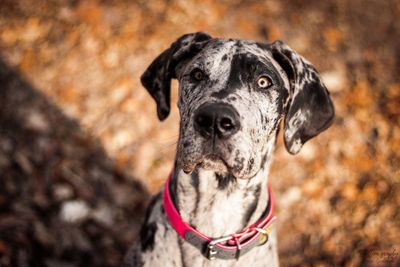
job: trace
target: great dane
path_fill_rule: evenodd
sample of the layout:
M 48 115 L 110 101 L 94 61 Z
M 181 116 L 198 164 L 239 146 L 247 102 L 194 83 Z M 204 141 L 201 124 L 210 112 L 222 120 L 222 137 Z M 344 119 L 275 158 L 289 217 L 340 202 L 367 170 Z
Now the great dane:
M 170 82 L 174 78 L 179 80 L 179 93 L 180 131 L 174 168 L 163 190 L 151 202 L 139 238 L 126 255 L 123 266 L 186 266 L 190 267 L 205 266 L 278 266 L 276 230 L 273 213 L 273 199 L 268 184 L 268 174 L 281 121 L 283 120 L 284 141 L 286 149 L 292 154 L 298 153 L 305 142 L 328 128 L 334 119 L 334 107 L 328 91 L 321 81 L 319 74 L 310 63 L 281 41 L 266 44 L 243 40 L 213 38 L 205 33 L 200 32 L 184 35 L 178 39 L 152 62 L 141 78 L 142 83 L 156 101 L 158 118 L 163 121 L 170 113 Z

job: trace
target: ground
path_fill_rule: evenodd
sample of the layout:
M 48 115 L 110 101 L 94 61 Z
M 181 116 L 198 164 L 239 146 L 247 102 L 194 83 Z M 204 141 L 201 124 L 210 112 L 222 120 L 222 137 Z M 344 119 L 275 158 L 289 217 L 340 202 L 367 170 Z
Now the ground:
M 270 179 L 277 203 L 279 253 L 282 266 L 398 266 L 400 262 L 400 183 L 400 21 L 400 2 L 395 0 L 311 1 L 196 1 L 168 0 L 150 1 L 18 0 L 3 0 L 0 4 L 0 266 L 117 266 L 129 243 L 136 238 L 149 196 L 158 191 L 172 167 L 178 130 L 178 112 L 174 103 L 170 117 L 162 123 L 157 120 L 154 103 L 139 82 L 139 77 L 152 59 L 183 33 L 204 31 L 214 36 L 250 39 L 266 42 L 281 39 L 312 62 L 320 72 L 334 100 L 337 117 L 332 127 L 305 145 L 299 155 L 291 156 L 285 150 L 280 136 Z M 177 102 L 176 83 L 173 83 L 172 101 Z

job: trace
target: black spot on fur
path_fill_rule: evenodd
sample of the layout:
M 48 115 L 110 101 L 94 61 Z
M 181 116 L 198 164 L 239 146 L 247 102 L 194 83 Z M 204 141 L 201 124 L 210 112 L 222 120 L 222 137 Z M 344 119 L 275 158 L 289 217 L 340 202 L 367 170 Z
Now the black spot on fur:
M 154 222 L 146 224 L 142 227 L 140 234 L 140 239 L 142 251 L 146 252 L 144 251 L 152 250 L 154 249 L 155 235 L 155 234 L 157 230 L 157 224 Z
M 229 174 L 226 176 L 222 176 L 217 174 L 216 176 L 218 183 L 218 189 L 223 190 L 227 188 L 229 184 L 233 183 L 235 181 L 235 177 L 230 174 Z
M 263 168 L 265 164 L 268 159 L 268 154 L 267 153 L 265 154 L 264 155 L 261 161 L 260 168 Z
M 191 176 L 191 182 L 190 180 L 191 185 L 195 188 L 196 192 L 196 205 L 194 210 L 193 213 L 196 214 L 197 212 L 198 207 L 199 203 L 200 194 L 199 187 L 199 176 L 197 170 L 194 170 Z
M 278 139 L 277 138 L 279 134 L 281 129 L 281 125 L 279 124 L 281 124 L 281 120 L 277 120 L 276 125 L 276 129 L 275 127 L 276 131 L 275 136 L 276 137 L 275 140 L 275 144 L 276 144 Z
M 243 225 L 247 225 L 249 222 L 249 221 L 257 206 L 257 202 L 253 202 L 250 206 L 246 212 L 244 217 L 243 218 Z
M 248 166 L 248 170 L 251 170 L 253 168 L 254 164 L 254 158 L 250 158 Z
M 264 123 L 267 124 L 268 123 L 268 119 L 267 115 L 264 119 Z
M 260 116 L 261 122 L 264 122 L 264 120 L 267 121 L 266 116 L 264 117 L 263 113 L 260 108 L 258 109 Z
M 178 194 L 176 193 L 177 183 L 177 178 L 174 176 L 176 175 L 172 175 L 170 185 L 170 192 L 171 198 L 175 206 L 179 213 L 179 207 L 177 205 L 178 201 Z M 176 169 L 178 168 L 177 163 L 175 160 L 174 169 Z
M 226 54 L 222 57 L 222 61 L 228 60 L 226 59 L 228 58 Z
M 257 185 L 257 186 L 254 191 L 255 201 L 250 206 L 247 210 L 244 217 L 243 218 L 243 224 L 246 225 L 248 224 L 250 219 L 252 215 L 256 209 L 257 205 L 261 190 L 261 185 Z
M 204 208 L 204 212 L 207 212 L 205 213 L 209 212 L 214 205 L 215 199 L 215 195 L 212 195 L 209 202 L 209 205 Z
M 198 189 L 199 185 L 199 178 L 197 170 L 196 170 L 192 172 L 191 178 L 192 178 L 190 182 L 193 187 L 197 189 Z
M 149 219 L 154 206 L 160 199 L 161 197 L 161 193 L 160 193 L 155 196 L 152 199 L 148 207 L 147 207 L 145 219 L 140 232 L 140 240 L 142 251 L 152 250 L 154 247 L 154 242 L 155 234 L 157 230 L 157 226 L 155 222 L 149 222 Z
M 161 206 L 160 209 L 161 214 L 165 214 L 165 208 L 164 210 L 163 206 Z
M 250 67 L 251 69 L 250 63 L 246 59 L 246 54 L 235 54 L 232 59 L 231 64 L 231 68 L 230 73 L 228 79 L 228 83 L 226 87 L 222 90 L 218 92 L 213 93 L 212 97 L 221 98 L 225 98 L 236 90 L 243 86 L 243 82 L 250 79 L 248 77 L 250 74 Z
M 233 167 L 236 171 L 240 172 L 243 169 L 244 165 L 245 158 L 243 157 L 239 157 L 239 152 L 237 149 L 235 157 L 235 166 Z

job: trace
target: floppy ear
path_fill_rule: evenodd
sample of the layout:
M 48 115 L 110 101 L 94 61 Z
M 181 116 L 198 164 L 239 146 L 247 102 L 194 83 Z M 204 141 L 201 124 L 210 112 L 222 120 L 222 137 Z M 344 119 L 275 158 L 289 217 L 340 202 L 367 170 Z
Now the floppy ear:
M 310 63 L 281 41 L 276 41 L 271 46 L 272 55 L 286 73 L 289 79 L 290 85 L 290 93 L 291 97 L 285 118 L 284 131 L 284 140 L 286 148 L 291 154 L 297 154 L 305 142 L 317 135 L 329 127 L 332 123 L 335 115 L 334 108 L 329 92 L 322 82 L 318 73 L 314 67 Z
M 169 115 L 170 109 L 170 89 L 171 79 L 176 77 L 176 68 L 178 64 L 193 57 L 204 48 L 204 47 L 212 37 L 205 33 L 198 32 L 196 33 L 187 34 L 182 36 L 173 43 L 170 48 L 169 48 L 159 55 L 150 65 L 142 75 L 141 78 L 142 85 L 146 88 L 156 102 L 157 106 L 157 112 L 159 120 L 164 120 Z

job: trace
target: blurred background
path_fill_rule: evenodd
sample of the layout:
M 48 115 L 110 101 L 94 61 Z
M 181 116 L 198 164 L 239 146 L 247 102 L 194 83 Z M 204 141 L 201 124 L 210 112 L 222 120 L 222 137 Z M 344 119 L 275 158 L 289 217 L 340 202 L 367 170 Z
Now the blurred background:
M 40 266 L 55 267 L 92 266 L 117 266 L 129 244 L 135 239 L 150 195 L 158 191 L 172 168 L 178 132 L 177 83 L 173 82 L 172 113 L 164 123 L 157 120 L 155 104 L 139 82 L 139 77 L 152 60 L 182 34 L 203 30 L 214 36 L 251 39 L 266 43 L 280 38 L 313 63 L 321 74 L 335 102 L 337 117 L 332 127 L 306 144 L 298 156 L 291 156 L 285 150 L 280 136 L 270 179 L 277 203 L 280 262 L 282 266 L 400 266 L 400 126 L 400 2 L 395 0 L 283 1 L 268 0 L 204 1 L 163 0 L 152 1 L 104 0 L 1 0 L 0 5 L 0 266 Z

